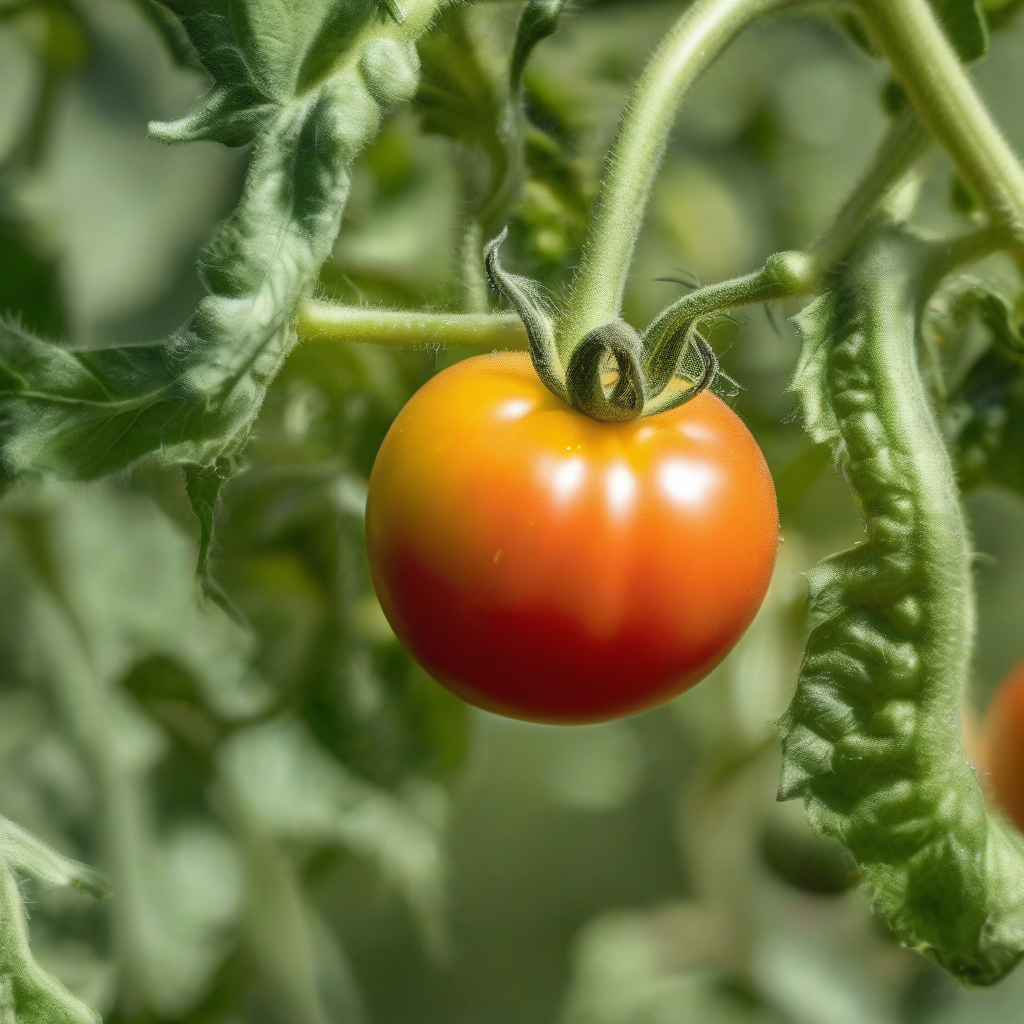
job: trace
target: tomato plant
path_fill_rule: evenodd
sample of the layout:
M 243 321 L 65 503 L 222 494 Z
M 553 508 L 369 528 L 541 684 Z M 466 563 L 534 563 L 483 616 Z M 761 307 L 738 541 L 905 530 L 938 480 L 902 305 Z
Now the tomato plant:
M 1024 831 L 1024 667 L 1017 665 L 1001 684 L 992 702 L 986 719 L 984 743 L 985 765 L 994 801 L 1009 817 L 1020 830 Z
M 1024 168 L 1018 154 L 1022 0 L 308 0 L 0 0 L 0 890 L 0 1017 L 15 1024 L 174 1021 L 544 1020 L 612 1024 L 641 1020 L 820 1021 L 930 1021 L 919 993 L 999 982 L 1024 955 L 1024 835 L 987 808 L 960 720 L 970 678 L 1018 655 L 1007 619 L 1024 576 L 1012 566 L 1024 505 Z M 989 715 L 993 783 L 1003 808 L 1017 814 L 1020 685 L 1010 681 Z M 551 947 L 506 927 L 522 902 L 504 872 L 524 864 L 520 879 L 547 871 Z M 110 875 L 116 901 L 92 908 L 46 896 L 29 922 L 25 883 L 107 892 L 89 861 Z M 380 910 L 362 871 L 383 879 L 402 907 Z M 518 719 L 590 728 L 540 729 L 474 714 L 469 703 Z M 583 926 L 586 918 L 624 904 L 656 908 Z M 484 981 L 466 965 L 487 946 L 494 968 Z M 546 962 L 527 983 L 508 977 L 532 956 Z M 574 962 L 560 997 L 550 966 Z
M 601 424 L 568 407 L 543 386 L 524 354 L 475 356 L 440 373 L 414 395 L 393 423 L 375 462 L 367 499 L 367 551 L 377 595 L 397 635 L 432 676 L 475 705 L 517 717 L 554 723 L 598 721 L 644 710 L 693 686 L 725 656 L 753 618 L 768 588 L 778 542 L 778 517 L 772 481 L 760 450 L 742 421 L 716 396 L 706 393 L 682 407 L 640 420 Z

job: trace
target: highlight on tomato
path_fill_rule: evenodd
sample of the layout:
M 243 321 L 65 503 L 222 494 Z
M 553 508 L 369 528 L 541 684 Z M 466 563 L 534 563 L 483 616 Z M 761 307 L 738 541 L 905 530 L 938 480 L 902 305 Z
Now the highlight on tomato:
M 1007 815 L 1020 830 L 1024 832 L 1024 660 L 1012 670 L 999 687 L 987 714 L 985 733 L 985 763 L 987 768 L 990 793 L 994 803 Z
M 773 482 L 759 447 L 739 417 L 720 399 L 707 391 L 677 409 L 629 422 L 601 423 L 577 412 L 548 391 L 523 353 L 497 353 L 472 357 L 437 374 L 405 405 L 383 442 L 371 475 L 366 516 L 367 548 L 372 579 L 384 613 L 402 644 L 433 678 L 473 705 L 508 716 L 550 724 L 596 722 L 636 713 L 668 700 L 697 683 L 721 661 L 752 621 L 768 589 L 779 542 L 778 512 Z

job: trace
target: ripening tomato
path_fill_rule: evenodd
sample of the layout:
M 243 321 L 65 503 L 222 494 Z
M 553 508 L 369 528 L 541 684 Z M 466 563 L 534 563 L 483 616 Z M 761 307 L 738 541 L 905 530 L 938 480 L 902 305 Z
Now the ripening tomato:
M 760 449 L 740 419 L 725 403 L 707 391 L 679 409 L 626 423 L 599 423 L 565 405 L 542 385 L 525 353 L 474 356 L 441 372 L 416 393 L 400 413 L 382 444 L 370 480 L 366 515 L 367 547 L 372 578 L 384 613 L 402 644 L 435 679 L 472 704 L 515 718 L 552 723 L 594 722 L 638 712 L 668 700 L 698 682 L 725 656 L 755 616 L 768 587 L 778 547 L 778 515 L 773 483 Z
M 989 786 L 995 804 L 1003 810 L 1020 829 L 1024 832 L 1024 662 L 1018 664 L 1002 683 L 991 705 L 987 716 L 985 734 L 985 764 L 989 773 Z

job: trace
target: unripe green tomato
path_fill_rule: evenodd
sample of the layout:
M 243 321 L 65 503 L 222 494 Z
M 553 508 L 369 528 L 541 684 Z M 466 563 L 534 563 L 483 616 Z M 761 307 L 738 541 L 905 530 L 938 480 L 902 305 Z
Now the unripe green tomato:
M 474 705 L 516 718 L 553 723 L 595 722 L 638 712 L 674 697 L 701 679 L 725 656 L 756 615 L 768 587 L 778 547 L 778 514 L 773 484 L 760 449 L 736 413 L 707 391 L 678 409 L 630 422 L 598 423 L 563 403 L 542 384 L 525 353 L 480 355 L 443 370 L 409 400 L 382 443 L 370 480 L 366 517 L 367 546 L 371 575 L 383 611 L 402 644 L 435 679 Z

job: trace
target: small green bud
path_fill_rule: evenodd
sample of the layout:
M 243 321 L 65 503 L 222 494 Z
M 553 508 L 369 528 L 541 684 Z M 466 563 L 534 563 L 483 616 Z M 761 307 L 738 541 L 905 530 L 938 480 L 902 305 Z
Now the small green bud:
M 767 280 L 780 286 L 786 293 L 795 294 L 805 291 L 814 283 L 817 270 L 816 261 L 809 254 L 796 250 L 775 253 L 766 262 L 764 273 Z

